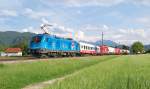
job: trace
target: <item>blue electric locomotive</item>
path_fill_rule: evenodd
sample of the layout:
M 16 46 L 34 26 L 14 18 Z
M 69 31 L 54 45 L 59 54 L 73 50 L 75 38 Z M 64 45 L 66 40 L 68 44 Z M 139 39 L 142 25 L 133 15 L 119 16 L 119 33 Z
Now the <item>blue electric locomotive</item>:
M 78 55 L 80 50 L 79 43 L 72 39 L 63 38 L 48 34 L 39 34 L 33 37 L 32 38 L 32 39 L 30 43 L 30 50 L 31 54 L 34 54 L 32 55 L 41 57 L 51 56 L 55 57 L 62 56 L 74 56 Z

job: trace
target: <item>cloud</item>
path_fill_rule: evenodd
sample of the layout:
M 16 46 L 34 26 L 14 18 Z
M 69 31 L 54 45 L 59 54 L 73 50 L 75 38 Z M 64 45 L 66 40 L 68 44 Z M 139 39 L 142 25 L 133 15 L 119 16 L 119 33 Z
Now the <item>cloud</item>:
M 150 22 L 149 18 L 145 17 L 139 17 L 141 18 L 137 18 L 136 21 L 142 23 L 149 23 Z
M 46 18 L 42 18 L 41 20 L 43 24 L 49 24 L 49 22 Z
M 24 15 L 30 18 L 35 19 L 41 19 L 41 18 L 50 16 L 51 14 L 47 12 L 41 11 L 34 11 L 30 8 L 26 8 L 24 12 L 23 11 L 23 15 Z
M 103 31 L 104 35 L 104 39 L 107 40 L 111 40 L 119 43 L 126 44 L 130 45 L 131 44 L 136 41 L 140 41 L 146 44 L 149 44 L 150 42 L 150 34 L 149 36 L 150 29 L 140 29 L 124 28 L 113 28 L 109 26 L 105 25 L 93 26 L 89 26 L 89 24 L 86 28 L 85 26 L 82 28 L 81 29 L 84 33 L 84 40 L 90 41 L 94 41 L 101 40 L 101 34 Z
M 131 2 L 135 4 L 140 5 L 150 6 L 150 0 L 131 0 Z
M 32 26 L 29 26 L 29 27 L 21 29 L 21 30 L 18 31 L 23 32 L 31 32 L 36 34 L 40 34 L 44 32 L 39 28 L 41 27 L 37 28 Z
M 69 28 L 58 24 L 56 23 L 50 23 L 47 19 L 43 18 L 41 20 L 43 25 L 44 24 L 49 24 L 53 26 L 47 27 L 48 32 L 52 35 L 56 35 L 62 37 L 68 38 L 72 38 L 73 37 L 74 29 Z M 30 26 L 26 28 L 24 28 L 21 30 L 19 31 L 24 32 L 30 32 L 38 34 L 44 33 L 44 32 L 40 27 L 40 26 L 37 28 Z M 36 28 L 36 32 L 35 30 Z
M 109 6 L 116 5 L 123 2 L 125 0 L 39 0 L 43 3 L 49 5 L 54 5 L 52 4 L 59 5 L 63 5 L 72 7 L 73 6 L 77 7 L 84 6 Z
M 46 18 L 42 18 L 41 20 L 42 24 L 47 24 L 52 25 L 52 26 L 48 28 L 48 29 L 54 33 L 72 33 L 73 31 L 73 29 L 69 28 L 68 28 L 57 23 L 53 23 L 49 22 Z
M 71 6 L 89 6 L 93 5 L 98 6 L 109 6 L 118 4 L 122 2 L 124 0 L 65 0 L 65 4 L 66 3 Z
M 18 16 L 18 13 L 16 11 L 10 10 L 0 10 L 0 15 L 1 17 L 5 16 L 9 16 L 14 17 Z
M 134 23 L 136 23 L 144 25 L 146 27 L 150 27 L 150 16 L 142 16 L 144 17 L 139 17 L 135 19 L 134 18 Z
M 52 6 L 55 5 L 60 5 L 72 7 L 76 7 L 91 6 L 104 6 L 105 7 L 117 5 L 124 3 L 129 3 L 133 4 L 138 5 L 150 6 L 150 0 L 41 0 L 39 1 L 43 3 L 43 4 Z
M 48 26 L 48 31 L 51 35 L 55 35 L 61 37 L 68 38 L 72 38 L 76 40 L 85 40 L 85 36 L 84 32 L 80 30 L 81 31 L 76 31 L 76 29 L 69 28 L 58 24 L 56 23 L 50 23 L 47 19 L 43 18 L 41 19 L 44 24 L 49 24 L 53 26 L 49 27 Z M 44 33 L 44 31 L 41 31 L 43 30 L 39 28 L 41 27 L 37 28 L 30 26 L 26 28 L 24 28 L 21 30 L 19 31 L 24 32 L 30 32 L 38 34 Z M 36 29 L 36 31 L 34 30 Z
M 23 0 L 12 0 L 14 1 L 6 0 L 0 0 L 0 10 L 6 9 L 13 10 L 20 9 L 22 6 L 22 2 L 21 1 Z
M 76 33 L 76 38 L 79 40 L 85 40 L 85 33 L 82 31 L 78 31 L 77 35 Z

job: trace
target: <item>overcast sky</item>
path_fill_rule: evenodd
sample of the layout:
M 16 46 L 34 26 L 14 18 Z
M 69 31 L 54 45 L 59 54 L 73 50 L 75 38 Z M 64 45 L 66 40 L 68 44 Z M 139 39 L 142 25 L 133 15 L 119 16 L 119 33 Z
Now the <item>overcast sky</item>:
M 26 32 L 43 33 L 40 29 L 40 25 L 43 23 L 49 23 L 53 25 L 53 29 L 49 30 L 50 33 L 55 34 L 59 36 L 70 37 L 74 36 L 73 37 L 78 40 L 80 39 L 82 40 L 93 41 L 100 40 L 101 38 L 101 33 L 104 32 L 104 39 L 109 40 L 111 40 L 120 43 L 126 44 L 130 44 L 135 41 L 141 41 L 146 44 L 150 44 L 150 0 L 0 0 L 0 31 L 13 31 Z

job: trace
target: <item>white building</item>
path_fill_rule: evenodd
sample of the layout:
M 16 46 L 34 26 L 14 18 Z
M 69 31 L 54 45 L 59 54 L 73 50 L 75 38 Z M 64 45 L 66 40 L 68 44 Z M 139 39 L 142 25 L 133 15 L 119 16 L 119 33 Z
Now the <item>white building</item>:
M 22 56 L 22 52 L 20 48 L 8 48 L 4 51 L 6 52 L 1 52 L 0 56 Z
M 5 56 L 8 55 L 4 52 L 0 52 L 0 56 Z

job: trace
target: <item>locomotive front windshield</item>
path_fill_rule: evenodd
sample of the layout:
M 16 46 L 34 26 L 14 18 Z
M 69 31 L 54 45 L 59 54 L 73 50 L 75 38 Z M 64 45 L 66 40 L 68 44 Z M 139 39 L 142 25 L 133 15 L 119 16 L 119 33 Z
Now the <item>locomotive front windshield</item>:
M 41 42 L 42 38 L 41 36 L 36 36 L 32 38 L 32 42 L 38 43 Z

